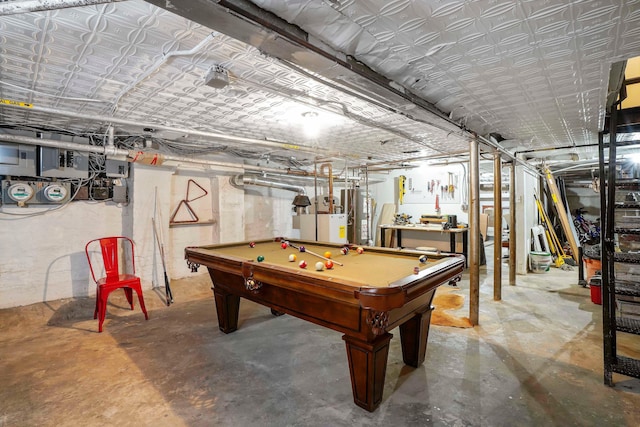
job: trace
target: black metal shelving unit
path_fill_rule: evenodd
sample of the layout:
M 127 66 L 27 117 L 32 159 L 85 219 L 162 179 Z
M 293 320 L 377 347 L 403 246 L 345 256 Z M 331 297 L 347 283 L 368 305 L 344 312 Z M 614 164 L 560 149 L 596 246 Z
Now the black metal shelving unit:
M 621 173 L 621 159 L 617 157 L 616 136 L 617 111 L 614 106 L 611 113 L 608 155 L 609 162 L 605 162 L 604 155 L 605 150 L 602 134 L 599 142 L 600 168 L 602 251 L 601 257 L 602 269 L 602 289 L 604 356 L 604 383 L 613 387 L 613 372 L 640 379 L 640 360 L 621 353 L 617 345 L 618 333 L 637 335 L 640 341 L 640 318 L 622 312 L 617 303 L 620 297 L 640 297 L 640 269 L 629 269 L 634 264 L 640 264 L 640 253 L 634 252 L 619 244 L 624 235 L 640 235 L 640 203 L 635 199 L 640 198 L 640 178 L 623 177 Z M 630 211 L 633 215 L 625 216 Z

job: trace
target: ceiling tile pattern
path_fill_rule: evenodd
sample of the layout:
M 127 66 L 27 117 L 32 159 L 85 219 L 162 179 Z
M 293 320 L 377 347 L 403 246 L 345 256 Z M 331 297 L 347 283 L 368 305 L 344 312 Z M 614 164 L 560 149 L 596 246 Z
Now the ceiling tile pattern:
M 120 134 L 141 135 L 152 124 L 301 146 L 306 156 L 331 155 L 363 162 L 394 161 L 467 152 L 468 144 L 465 133 L 445 131 L 368 99 L 310 72 L 303 72 L 240 41 L 139 0 L 98 5 L 0 16 L 0 99 L 26 102 L 43 107 L 92 115 L 82 120 L 59 114 L 0 106 L 0 125 L 24 125 L 102 135 L 111 117 L 135 121 L 139 126 L 115 126 Z M 597 143 L 597 132 L 602 128 L 609 66 L 613 62 L 640 55 L 640 0 L 400 0 L 390 1 L 378 0 L 254 0 L 255 4 L 296 25 L 341 53 L 350 55 L 439 108 L 461 126 L 484 135 L 496 131 L 509 141 L 512 150 Z M 212 140 L 257 153 L 292 154 L 287 151 L 254 143 L 162 131 L 154 136 L 205 145 Z M 205 76 L 214 65 L 228 70 L 230 84 L 218 90 L 205 84 Z M 312 121 L 302 117 L 308 112 L 316 114 Z M 308 131 L 317 126 L 315 137 Z
M 376 0 L 366 1 L 340 0 L 322 2 L 255 0 L 256 4 L 295 24 L 339 51 L 352 55 L 380 73 L 398 82 L 472 128 L 490 129 L 506 138 L 532 142 L 537 146 L 583 145 L 597 142 L 597 134 L 604 124 L 604 103 L 610 63 L 640 55 L 640 1 L 598 0 L 472 0 L 446 1 Z
M 319 79 L 309 79 L 277 59 L 265 56 L 250 46 L 141 1 L 132 1 L 102 5 L 5 16 L 0 17 L 1 52 L 0 67 L 0 98 L 32 103 L 36 106 L 83 112 L 100 118 L 117 117 L 138 121 L 141 126 L 121 128 L 120 133 L 142 134 L 142 124 L 154 123 L 182 128 L 221 133 L 238 137 L 277 141 L 305 147 L 316 147 L 319 155 L 330 153 L 350 159 L 393 160 L 465 151 L 468 143 L 462 138 L 451 138 L 446 151 L 441 148 L 446 133 L 327 86 Z M 80 132 L 103 133 L 107 120 L 78 120 L 3 107 L 0 111 L 2 124 L 28 124 Z M 218 90 L 205 85 L 205 75 L 214 65 L 220 65 L 229 71 L 231 85 Z M 310 111 L 317 113 L 317 123 L 308 124 L 302 114 Z M 306 127 L 319 125 L 318 136 L 307 136 Z M 170 53 L 192 51 L 203 41 L 202 49 L 186 54 L 174 55 Z M 259 145 L 241 146 L 260 151 Z M 187 137 L 191 141 L 197 141 L 198 137 Z

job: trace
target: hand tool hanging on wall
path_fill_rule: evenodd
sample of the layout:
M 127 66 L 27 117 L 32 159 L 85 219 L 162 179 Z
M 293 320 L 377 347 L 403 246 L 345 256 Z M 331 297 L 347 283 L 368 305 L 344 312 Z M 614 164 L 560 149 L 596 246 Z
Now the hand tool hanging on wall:
M 399 205 L 403 204 L 403 201 L 405 193 L 405 186 L 406 176 L 402 175 L 398 177 L 398 181 L 399 189 L 398 187 L 399 195 Z
M 454 189 L 453 178 L 453 174 L 452 172 L 448 172 L 448 194 L 450 199 L 453 199 Z
M 162 233 L 162 222 L 161 215 L 158 209 L 157 187 L 155 188 L 154 205 L 154 213 L 152 220 L 156 242 L 158 246 L 164 274 L 166 303 L 168 307 L 173 302 L 173 298 L 168 274 L 166 266 L 165 252 L 164 247 L 164 241 Z M 155 219 L 157 215 L 159 221 Z

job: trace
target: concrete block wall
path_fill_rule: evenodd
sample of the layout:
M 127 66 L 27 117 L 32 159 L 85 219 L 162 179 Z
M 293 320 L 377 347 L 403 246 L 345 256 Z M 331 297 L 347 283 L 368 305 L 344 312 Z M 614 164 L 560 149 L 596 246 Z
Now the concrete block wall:
M 101 202 L 75 201 L 61 209 L 44 212 L 47 208 L 35 207 L 23 208 L 3 206 L 0 221 L 0 308 L 7 308 L 63 298 L 91 296 L 95 295 L 95 286 L 92 282 L 84 251 L 85 244 L 91 239 L 114 235 L 130 236 L 136 244 L 136 268 L 145 289 L 164 285 L 162 265 L 155 239 L 152 220 L 154 211 L 156 187 L 158 192 L 158 206 L 169 274 L 172 280 L 191 275 L 184 259 L 184 247 L 273 237 L 292 234 L 292 201 L 295 194 L 286 190 L 257 187 L 236 188 L 230 184 L 229 177 L 239 171 L 217 170 L 206 167 L 149 166 L 132 164 L 128 181 L 129 203 L 125 205 Z M 189 225 L 169 227 L 169 220 L 179 201 L 186 197 L 186 187 L 189 179 L 193 179 L 208 192 L 207 196 L 189 203 L 202 221 L 213 220 L 212 224 Z M 198 274 L 206 274 L 206 269 L 200 268 Z

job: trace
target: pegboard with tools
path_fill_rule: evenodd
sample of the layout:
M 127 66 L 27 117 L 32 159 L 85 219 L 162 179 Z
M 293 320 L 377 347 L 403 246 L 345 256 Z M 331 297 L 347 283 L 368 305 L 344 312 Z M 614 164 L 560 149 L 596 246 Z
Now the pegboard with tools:
M 436 173 L 430 173 L 426 172 L 418 174 L 404 175 L 398 179 L 399 191 L 400 196 L 399 199 L 400 204 L 435 204 L 437 197 L 439 204 L 455 204 L 461 202 L 461 192 L 459 187 L 461 182 L 461 176 L 456 172 L 439 171 Z M 399 186 L 403 186 L 402 190 Z

